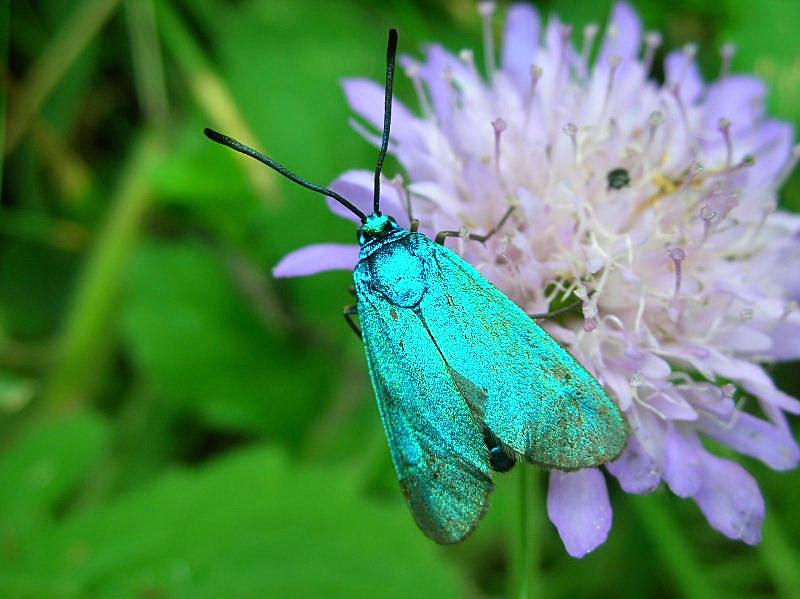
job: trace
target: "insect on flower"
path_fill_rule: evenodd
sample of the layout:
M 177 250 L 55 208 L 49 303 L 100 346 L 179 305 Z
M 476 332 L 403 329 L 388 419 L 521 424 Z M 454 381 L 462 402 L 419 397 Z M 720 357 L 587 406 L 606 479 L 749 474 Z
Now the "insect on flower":
M 446 238 L 460 235 L 455 231 L 441 231 L 434 242 L 417 232 L 418 224 L 409 213 L 410 229 L 406 229 L 380 210 L 380 176 L 389 141 L 397 34 L 393 29 L 389 33 L 382 142 L 374 176 L 373 213 L 368 215 L 338 193 L 305 181 L 265 155 L 213 130 L 205 129 L 208 138 L 258 160 L 302 186 L 334 199 L 361 219 L 358 238 L 361 249 L 354 276 L 357 305 L 344 310 L 349 324 L 362 337 L 373 386 L 398 477 L 417 524 L 431 538 L 440 543 L 458 543 L 474 530 L 486 510 L 493 487 L 491 472 L 510 470 L 518 459 L 549 469 L 572 471 L 613 461 L 622 451 L 627 441 L 627 425 L 621 413 L 596 380 L 535 321 L 464 260 L 444 246 Z M 504 226 L 514 210 L 512 205 L 493 229 L 483 235 L 469 234 L 468 239 L 483 243 Z M 360 327 L 352 319 L 358 314 Z

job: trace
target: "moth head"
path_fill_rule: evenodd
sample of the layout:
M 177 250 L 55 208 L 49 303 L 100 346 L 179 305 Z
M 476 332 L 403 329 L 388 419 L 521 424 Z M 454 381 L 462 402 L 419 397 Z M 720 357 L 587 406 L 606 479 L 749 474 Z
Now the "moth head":
M 357 236 L 359 243 L 363 245 L 373 240 L 382 238 L 392 233 L 400 228 L 395 219 L 390 216 L 381 214 L 371 214 L 366 220 L 362 226 L 358 229 Z

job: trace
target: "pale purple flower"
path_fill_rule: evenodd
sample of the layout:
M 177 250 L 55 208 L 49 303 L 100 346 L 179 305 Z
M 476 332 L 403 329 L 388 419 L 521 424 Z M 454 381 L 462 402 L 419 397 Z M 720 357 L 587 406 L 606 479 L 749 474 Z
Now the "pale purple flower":
M 800 455 L 784 413 L 800 414 L 800 402 L 777 389 L 763 365 L 800 357 L 800 217 L 776 209 L 776 191 L 798 161 L 791 125 L 764 116 L 764 83 L 750 75 L 730 74 L 732 46 L 724 46 L 720 78 L 707 84 L 700 76 L 693 45 L 669 53 L 665 63 L 665 84 L 647 78 L 660 37 L 642 33 L 641 21 L 628 4 L 616 4 L 594 63 L 590 62 L 598 26 L 585 27 L 582 48 L 571 46 L 570 29 L 553 16 L 544 28 L 534 8 L 517 4 L 508 11 L 501 61 L 496 64 L 491 36 L 492 3 L 482 3 L 487 75 L 478 72 L 470 50 L 454 55 L 436 44 L 426 48 L 424 60 L 403 57 L 402 65 L 419 95 L 420 117 L 396 101 L 390 149 L 404 168 L 406 179 L 396 178 L 384 184 L 383 209 L 407 226 L 406 207 L 409 202 L 428 235 L 444 229 L 481 232 L 493 227 L 510 204 L 518 207 L 502 231 L 485 245 L 460 239 L 452 246 L 528 312 L 544 312 L 553 301 L 575 295 L 583 300 L 583 313 L 565 324 L 543 323 L 601 382 L 625 413 L 633 432 L 625 453 L 607 468 L 627 493 L 649 493 L 663 482 L 678 496 L 693 499 L 716 530 L 752 545 L 760 541 L 765 505 L 755 480 L 737 463 L 715 456 L 702 444 L 710 438 L 781 471 L 798 466 Z M 579 558 L 605 541 L 613 520 L 605 479 L 600 470 L 551 474 L 546 507 L 570 554 Z M 355 266 L 357 247 L 328 245 L 307 247 L 286 257 L 274 271 L 281 277 Z M 360 79 L 344 82 L 347 99 L 366 125 L 355 124 L 362 134 L 377 145 L 382 118 L 383 85 Z M 331 186 L 369 213 L 371 204 L 372 172 L 352 170 Z M 612 170 L 625 169 L 630 181 L 608 179 Z M 351 220 L 354 216 L 332 202 L 332 210 Z

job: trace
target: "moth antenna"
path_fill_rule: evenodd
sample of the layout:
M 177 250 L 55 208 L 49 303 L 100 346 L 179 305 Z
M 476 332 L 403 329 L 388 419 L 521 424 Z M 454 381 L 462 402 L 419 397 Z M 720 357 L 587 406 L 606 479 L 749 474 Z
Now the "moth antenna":
M 381 147 L 375 171 L 374 184 L 374 206 L 373 210 L 375 214 L 380 214 L 380 177 L 388 146 L 391 122 L 392 100 L 392 93 L 398 35 L 396 29 L 390 29 L 389 34 L 387 50 L 387 64 L 385 89 L 384 122 Z
M 290 171 L 285 167 L 262 153 L 234 139 L 209 128 L 204 128 L 204 134 L 211 140 L 257 160 L 268 166 L 280 174 L 303 187 L 334 199 L 357 216 L 363 224 L 367 219 L 366 215 L 348 200 L 330 189 L 308 182 Z

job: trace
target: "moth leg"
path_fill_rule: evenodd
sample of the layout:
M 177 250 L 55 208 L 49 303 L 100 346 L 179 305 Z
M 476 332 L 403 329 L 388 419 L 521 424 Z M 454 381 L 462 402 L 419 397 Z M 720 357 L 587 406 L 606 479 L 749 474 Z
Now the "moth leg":
M 360 328 L 352 317 L 358 315 L 357 307 L 354 303 L 354 305 L 348 305 L 343 308 L 343 315 L 348 325 L 361 340 L 362 334 Z
M 419 219 L 412 219 L 410 222 L 410 230 L 412 233 L 418 231 L 420 223 Z
M 511 215 L 515 208 L 515 206 L 510 206 L 497 224 L 486 233 L 482 235 L 474 234 L 468 234 L 467 239 L 484 243 L 499 231 L 503 226 Z M 435 241 L 437 244 L 444 245 L 445 238 L 452 237 L 457 237 L 461 234 L 457 231 L 442 231 L 437 234 Z
M 576 300 L 576 301 L 561 308 L 548 312 L 544 313 L 528 314 L 533 319 L 548 319 L 556 317 L 569 312 L 573 311 L 582 306 L 582 300 Z

